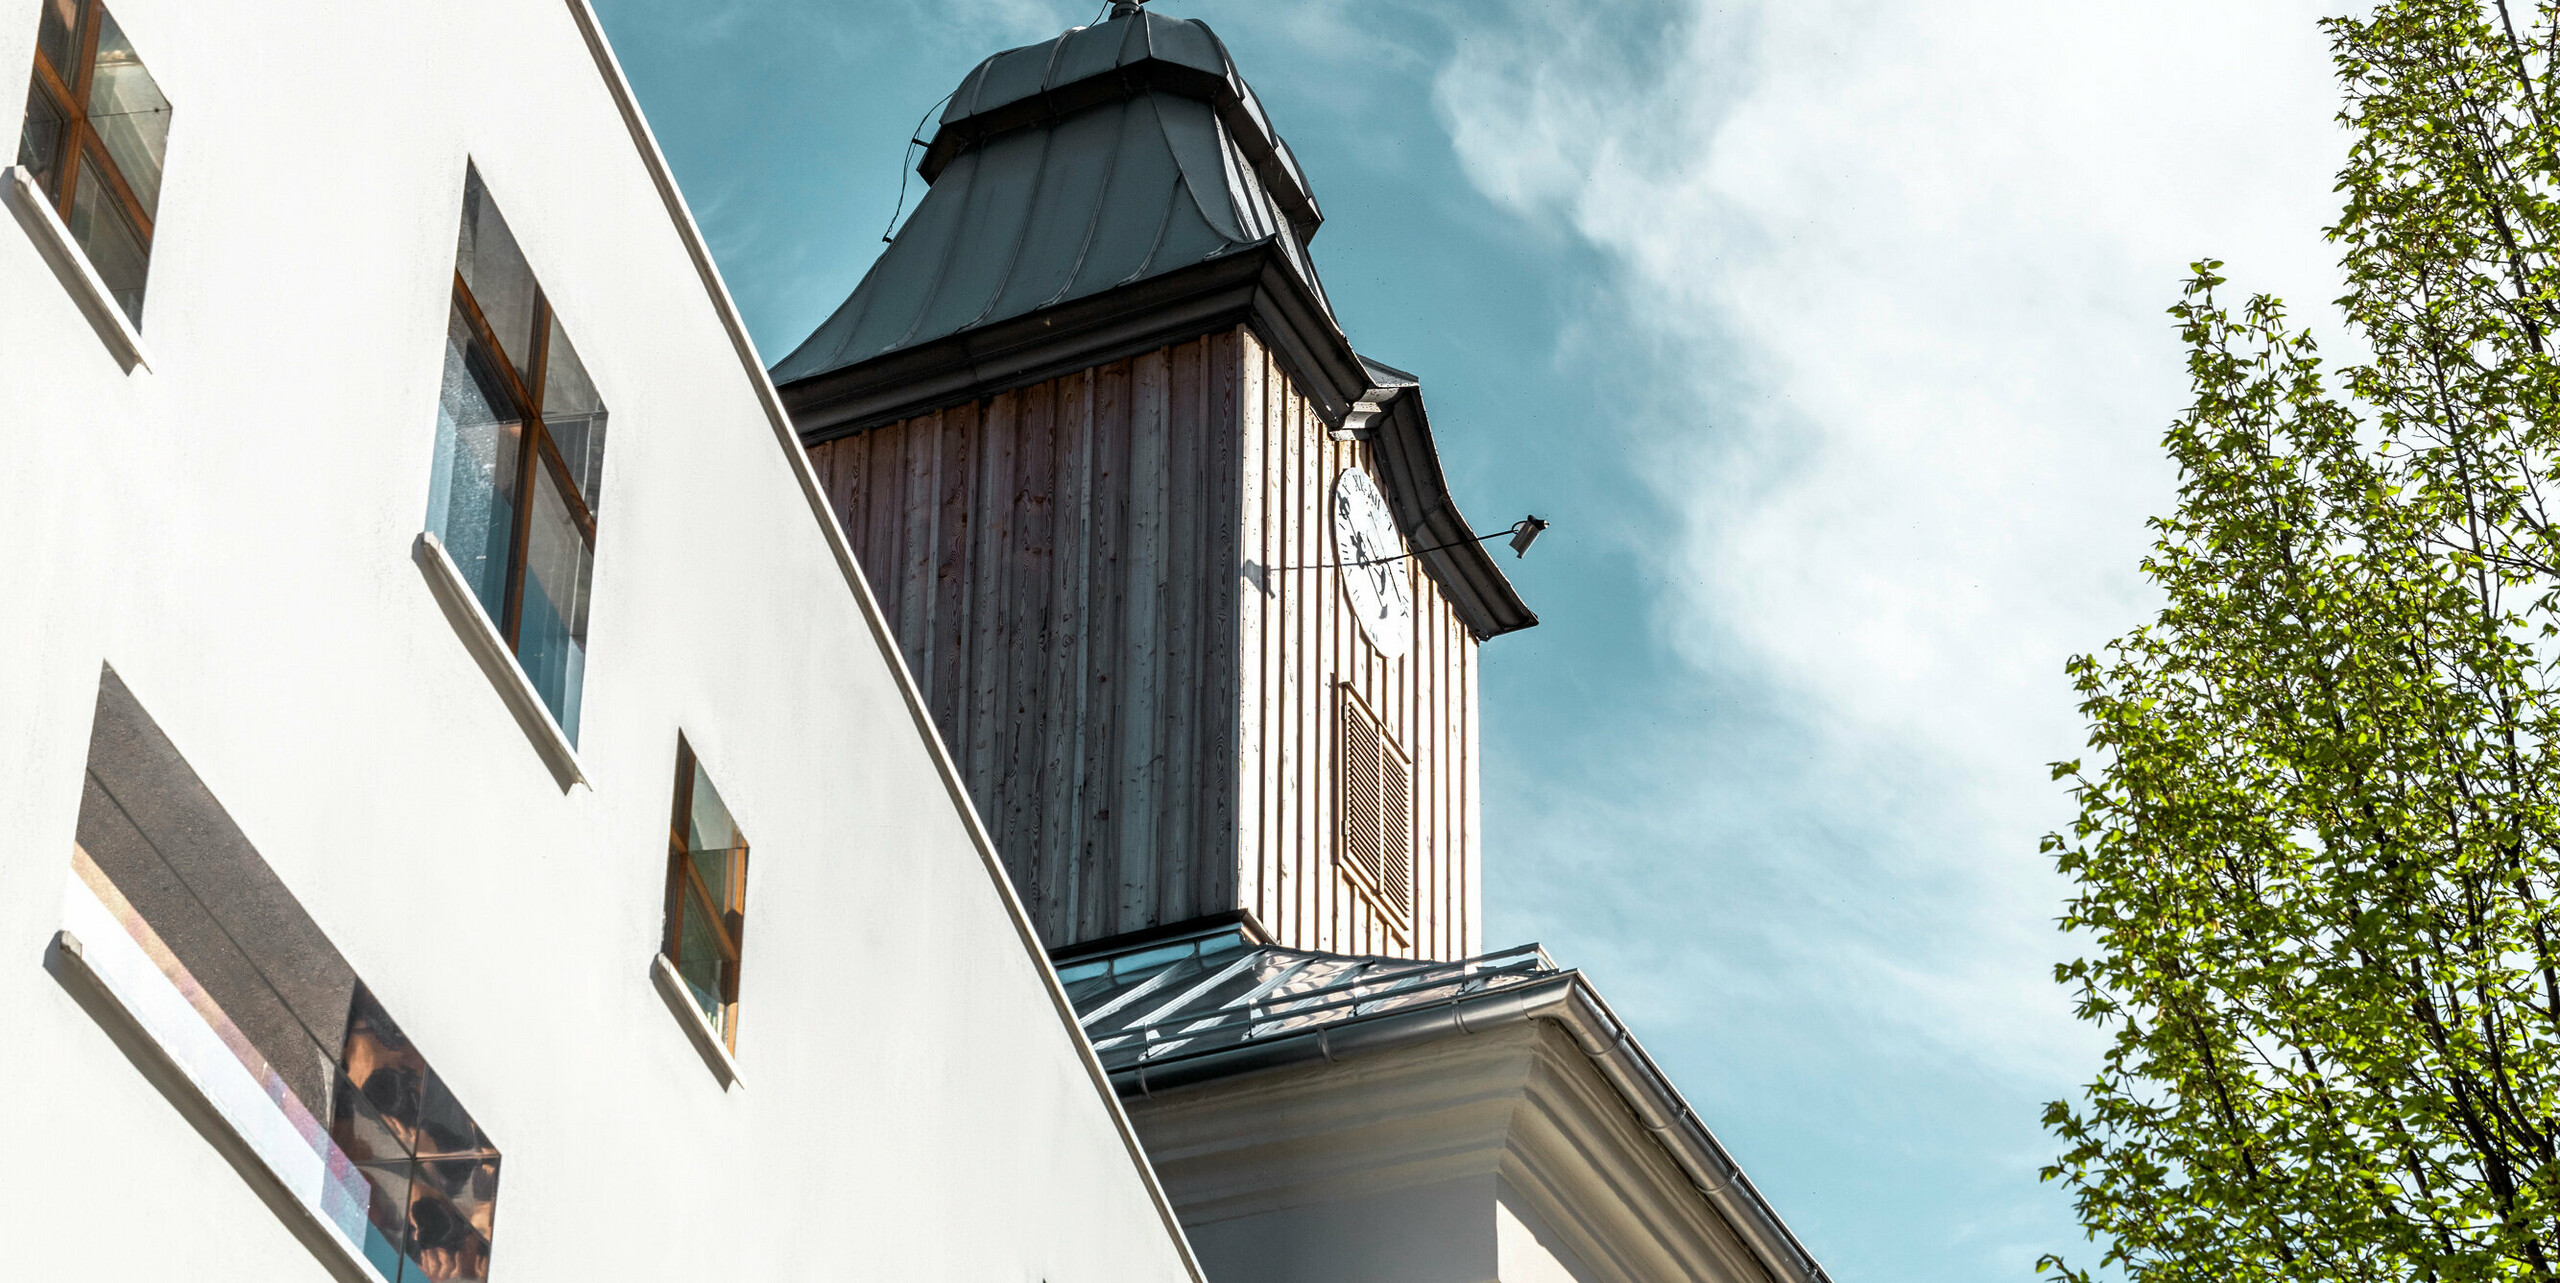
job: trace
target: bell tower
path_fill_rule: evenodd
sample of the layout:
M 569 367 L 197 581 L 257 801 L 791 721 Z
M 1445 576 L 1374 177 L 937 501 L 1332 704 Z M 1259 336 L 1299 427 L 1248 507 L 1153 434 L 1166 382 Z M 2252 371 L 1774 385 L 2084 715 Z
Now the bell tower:
M 1031 916 L 1052 949 L 1229 914 L 1247 916 L 1278 944 L 1351 953 L 1455 959 L 1481 950 L 1477 647 L 1536 622 L 1454 506 L 1416 379 L 1357 353 L 1335 319 L 1307 248 L 1323 217 L 1299 164 L 1209 27 L 1120 5 L 1109 21 L 987 58 L 961 82 L 918 164 L 928 193 L 846 302 L 772 372 L 871 585 Z

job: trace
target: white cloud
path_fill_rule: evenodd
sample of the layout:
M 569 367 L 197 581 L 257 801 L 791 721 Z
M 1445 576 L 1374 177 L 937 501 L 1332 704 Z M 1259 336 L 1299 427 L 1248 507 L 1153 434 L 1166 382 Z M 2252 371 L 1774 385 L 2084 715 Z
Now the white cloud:
M 1605 252 L 1615 271 L 1572 342 L 1645 349 L 1637 468 L 1682 524 L 1661 559 L 1663 635 L 1701 671 L 1747 667 L 1806 702 L 1837 790 L 1892 847 L 1843 857 L 1842 869 L 1910 891 L 1909 901 L 1836 910 L 1819 944 L 1771 956 L 1860 981 L 1841 1003 L 1955 1047 L 1994 1047 L 2033 1079 L 2085 1071 L 2085 1044 L 2046 977 L 2058 888 L 2034 841 L 2068 814 L 2042 763 L 2076 753 L 2081 733 L 2061 662 L 2122 632 L 2148 609 L 2133 568 L 2175 486 L 2156 444 L 2186 387 L 2166 308 L 2190 259 L 2221 256 L 2238 286 L 2274 290 L 2320 321 L 2336 276 L 2318 230 L 2335 212 L 2328 181 L 2344 151 L 2317 10 L 2302 4 L 2075 6 L 1985 0 L 1919 5 L 1840 0 L 1711 7 L 1701 0 L 1549 7 L 1521 2 L 1489 39 L 1479 27 L 1440 74 L 1437 97 L 1471 181 L 1499 204 L 1567 227 Z M 1812 854 L 1725 852 L 1775 879 Z

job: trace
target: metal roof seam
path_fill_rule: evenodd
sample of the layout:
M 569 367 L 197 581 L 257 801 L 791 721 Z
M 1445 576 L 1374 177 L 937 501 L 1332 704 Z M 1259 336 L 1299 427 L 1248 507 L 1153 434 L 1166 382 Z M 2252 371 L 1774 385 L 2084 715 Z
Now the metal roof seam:
M 1183 174 L 1173 182 L 1158 217 L 1156 228 L 1147 251 L 1136 268 L 1114 285 L 1125 285 L 1151 275 L 1156 256 L 1161 253 L 1181 202 L 1190 192 L 1188 176 Z M 1179 164 L 1176 160 L 1176 174 L 1181 175 Z M 1190 195 L 1195 205 L 1198 199 L 1196 195 Z
M 1250 196 L 1263 195 L 1256 190 L 1257 184 L 1249 184 L 1245 178 L 1246 168 L 1243 164 L 1231 131 L 1222 120 L 1217 120 L 1215 132 L 1222 178 L 1230 194 L 1243 192 Z M 1258 239 L 1268 233 L 1262 218 L 1264 211 L 1260 201 L 1250 201 L 1237 207 L 1237 220 L 1240 228 L 1248 234 L 1244 239 Z
M 1032 310 L 1036 311 L 1057 304 L 1074 293 L 1101 227 L 1103 211 L 1108 208 L 1112 191 L 1119 178 L 1121 159 L 1127 149 L 1115 146 L 1105 164 L 1102 182 L 1087 217 L 1084 233 L 1056 291 Z
M 984 305 L 959 328 L 968 329 L 984 322 L 1005 297 L 1007 285 L 1020 264 L 1023 251 L 1031 236 L 1034 221 L 1026 217 L 1016 221 L 1004 272 L 992 280 Z M 1057 136 L 1052 131 L 1041 131 L 1039 158 L 1032 167 L 1032 186 L 1024 201 L 1026 206 L 1035 207 L 1048 178 L 1048 156 Z
M 1322 220 L 1321 208 L 1292 151 L 1276 129 L 1272 127 L 1256 96 L 1244 85 L 1233 56 L 1217 33 L 1204 22 L 1198 26 L 1216 50 L 1231 79 L 1236 85 L 1239 104 L 1256 122 L 1272 149 L 1272 164 L 1290 181 L 1309 209 L 1308 227 L 1297 229 L 1301 240 L 1310 241 L 1320 228 Z M 1298 220 L 1289 218 L 1293 227 Z
M 943 247 L 930 282 L 906 329 L 882 350 L 887 351 L 906 345 L 933 312 L 933 305 L 951 278 L 951 264 L 958 254 L 963 240 L 956 229 Z M 974 193 L 978 172 L 984 167 L 982 162 L 971 164 L 961 178 L 961 190 L 956 198 L 960 211 L 960 226 L 964 226 L 968 197 Z M 928 194 L 928 199 L 941 194 L 944 189 L 938 186 Z M 922 213 L 922 201 L 917 212 Z M 857 296 L 863 291 L 857 286 Z
M 1056 74 L 1058 60 L 1063 54 L 1068 46 L 1068 40 L 1063 37 L 1050 42 L 1048 59 L 1044 65 L 1041 82 L 1044 86 L 1050 84 Z

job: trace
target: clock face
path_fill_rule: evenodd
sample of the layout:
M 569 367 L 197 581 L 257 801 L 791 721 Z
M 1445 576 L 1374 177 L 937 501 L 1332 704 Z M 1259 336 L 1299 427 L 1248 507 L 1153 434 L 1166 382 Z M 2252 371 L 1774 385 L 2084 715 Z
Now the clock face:
M 1400 559 L 1405 549 L 1382 493 L 1364 470 L 1350 466 L 1339 475 L 1333 489 L 1332 524 L 1338 571 L 1365 636 L 1376 649 L 1390 658 L 1403 655 L 1412 635 L 1413 603 L 1406 560 Z

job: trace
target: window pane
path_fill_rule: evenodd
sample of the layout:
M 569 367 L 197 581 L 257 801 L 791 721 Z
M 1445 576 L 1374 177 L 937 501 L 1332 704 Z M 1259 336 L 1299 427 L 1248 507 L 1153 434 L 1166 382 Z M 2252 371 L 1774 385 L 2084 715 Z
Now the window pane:
M 437 1283 L 476 1283 L 487 1278 L 489 1250 L 486 1234 L 474 1223 L 474 1214 L 488 1211 L 486 1203 L 474 1205 L 468 1196 L 477 1165 L 467 1160 L 443 1163 L 421 1161 L 415 1168 L 410 1188 L 408 1252 L 401 1283 L 433 1281 Z
M 68 226 L 112 296 L 136 327 L 140 327 L 148 253 L 94 163 L 83 156 Z
M 536 284 L 517 244 L 473 167 L 467 171 L 465 199 L 456 267 L 521 380 L 531 383 Z
M 694 1000 L 714 1029 L 722 1029 L 725 1007 L 722 997 L 722 967 L 725 959 L 698 895 L 687 890 L 680 893 L 681 915 L 676 969 Z
M 723 850 L 744 845 L 733 820 L 708 775 L 696 761 L 694 773 L 687 838 L 688 850 L 699 852 Z M 715 880 L 711 884 L 716 895 L 720 893 L 722 883 Z
M 550 469 L 537 465 L 517 647 L 518 660 L 573 745 L 577 742 L 592 554 L 560 494 Z
M 426 1072 L 419 1116 L 419 1138 L 415 1151 L 422 1157 L 472 1155 L 486 1145 L 471 1116 L 458 1102 L 442 1079 L 429 1068 Z
M 358 985 L 350 1003 L 341 1056 L 344 1074 L 375 1112 L 404 1152 L 415 1153 L 419 1131 L 419 1116 L 429 1072 L 426 1062 L 363 985 Z
M 709 889 L 714 910 L 724 914 L 738 907 L 731 903 L 732 861 L 739 853 L 732 849 L 698 850 L 689 854 L 704 885 Z
M 76 82 L 75 56 L 79 0 L 41 0 L 38 51 L 67 86 Z
M 598 511 L 597 494 L 605 437 L 606 413 L 598 395 L 555 314 L 551 322 L 545 362 L 546 370 L 540 412 L 545 426 L 573 476 L 592 516 Z
M 40 83 L 31 83 L 27 113 L 16 162 L 30 171 L 40 189 L 50 198 L 59 194 L 58 174 L 63 142 L 65 115 Z
M 413 1181 L 410 1217 L 412 1258 L 422 1263 L 425 1278 L 437 1280 L 486 1280 L 499 1159 L 492 1149 L 471 1157 L 419 1161 Z
M 171 113 L 170 105 L 110 14 L 101 9 L 96 61 L 90 90 L 89 119 L 148 219 L 155 217 Z
M 390 1278 L 406 1239 L 408 1184 L 413 1161 L 396 1143 L 388 1126 L 366 1098 L 340 1075 L 332 1106 L 330 1133 L 339 1153 L 364 1184 L 361 1228 L 340 1223 L 369 1259 Z
M 438 434 L 427 527 L 438 536 L 493 621 L 502 621 L 512 544 L 522 426 L 489 361 L 457 309 L 449 324 L 447 354 L 438 411 Z

